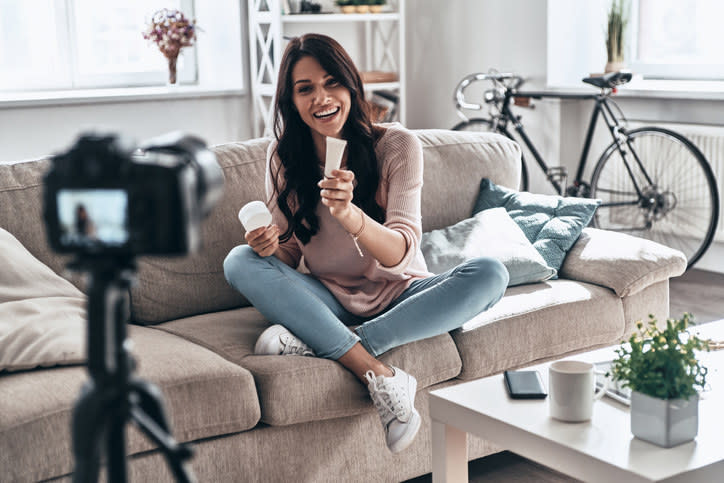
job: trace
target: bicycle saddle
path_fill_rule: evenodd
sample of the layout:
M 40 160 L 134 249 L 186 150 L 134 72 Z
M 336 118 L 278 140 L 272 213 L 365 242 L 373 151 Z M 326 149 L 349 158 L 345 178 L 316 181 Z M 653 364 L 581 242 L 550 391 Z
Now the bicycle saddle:
M 600 88 L 613 88 L 631 81 L 632 77 L 631 72 L 613 72 L 595 77 L 587 77 L 582 79 L 583 82 L 587 83 Z

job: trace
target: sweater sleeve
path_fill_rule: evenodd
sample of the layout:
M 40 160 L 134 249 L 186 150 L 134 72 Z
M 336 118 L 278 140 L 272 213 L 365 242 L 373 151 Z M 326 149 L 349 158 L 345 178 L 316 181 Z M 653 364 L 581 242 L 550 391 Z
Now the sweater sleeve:
M 402 234 L 406 242 L 406 251 L 400 262 L 393 266 L 386 267 L 377 262 L 377 269 L 394 274 L 404 273 L 415 258 L 419 250 L 422 231 L 421 222 L 421 193 L 423 182 L 423 161 L 422 146 L 418 138 L 407 130 L 400 130 L 388 139 L 384 148 L 381 174 L 382 180 L 382 187 L 387 189 L 386 218 L 384 226 Z
M 281 163 L 275 151 L 277 141 L 273 141 L 268 147 L 266 159 L 265 188 L 268 206 L 272 215 L 272 223 L 276 224 L 280 229 L 281 233 L 285 232 L 288 226 L 287 220 L 281 211 L 277 203 L 278 194 L 275 190 L 273 180 L 275 176 L 279 183 L 284 179 Z M 285 242 L 279 244 L 279 249 L 287 255 L 289 259 L 293 260 L 293 269 L 298 267 L 301 257 L 301 250 L 293 233 L 292 236 Z

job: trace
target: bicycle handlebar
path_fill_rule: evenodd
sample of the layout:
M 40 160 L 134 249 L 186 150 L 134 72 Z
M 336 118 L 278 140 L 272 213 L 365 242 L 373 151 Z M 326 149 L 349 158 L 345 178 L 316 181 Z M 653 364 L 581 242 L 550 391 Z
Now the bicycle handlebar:
M 454 95 L 454 100 L 458 109 L 482 110 L 482 104 L 470 103 L 465 101 L 464 91 L 468 86 L 474 82 L 486 80 L 491 80 L 499 87 L 504 89 L 515 88 L 519 87 L 523 82 L 523 78 L 512 73 L 474 73 L 466 76 L 460 81 L 456 87 Z M 513 85 L 507 86 L 502 82 L 509 79 L 514 79 Z

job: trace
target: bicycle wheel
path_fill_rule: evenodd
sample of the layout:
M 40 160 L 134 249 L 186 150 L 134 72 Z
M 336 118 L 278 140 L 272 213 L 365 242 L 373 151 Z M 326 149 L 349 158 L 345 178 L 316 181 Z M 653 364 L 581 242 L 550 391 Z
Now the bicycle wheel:
M 654 127 L 645 127 L 627 132 L 624 147 L 628 167 L 624 162 L 620 151 L 614 142 L 607 148 L 595 167 L 591 182 L 591 197 L 602 199 L 603 203 L 597 210 L 593 220 L 595 227 L 625 232 L 655 241 L 681 251 L 686 255 L 688 261 L 687 270 L 697 262 L 711 244 L 715 232 L 719 214 L 719 199 L 717 186 L 711 167 L 699 149 L 683 136 L 670 130 Z
M 461 131 L 488 132 L 493 132 L 492 121 L 488 119 L 480 118 L 474 118 L 467 121 L 460 122 L 452 128 L 452 130 Z M 519 191 L 528 191 L 528 173 L 526 163 L 523 155 L 521 155 L 521 178 L 519 186 Z M 496 131 L 514 141 L 516 141 L 504 131 L 500 129 Z

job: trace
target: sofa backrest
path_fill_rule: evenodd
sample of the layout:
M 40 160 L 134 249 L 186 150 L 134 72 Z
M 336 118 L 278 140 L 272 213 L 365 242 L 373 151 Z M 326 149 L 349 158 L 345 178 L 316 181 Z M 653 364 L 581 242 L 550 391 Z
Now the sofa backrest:
M 225 177 L 225 192 L 217 206 L 202 225 L 202 252 L 186 257 L 139 257 L 138 282 L 131 290 L 132 318 L 136 323 L 151 324 L 193 315 L 248 305 L 247 301 L 227 284 L 223 274 L 223 260 L 234 246 L 244 243 L 243 230 L 237 218 L 238 209 L 251 200 L 265 200 L 264 187 L 265 156 L 270 140 L 265 138 L 213 147 Z M 416 130 L 416 134 L 422 142 L 425 167 L 422 200 L 423 231 L 427 231 L 447 226 L 470 216 L 478 191 L 480 179 L 485 176 L 497 184 L 516 188 L 520 174 L 520 149 L 517 144 L 497 134 L 432 130 Z M 62 272 L 68 258 L 55 255 L 47 245 L 42 217 L 42 176 L 49 167 L 47 159 L 11 165 L 0 165 L 0 226 L 14 234 L 31 253 L 58 273 Z
M 43 217 L 42 195 L 43 191 L 42 178 L 51 165 L 49 159 L 42 159 L 34 161 L 23 162 L 12 164 L 0 164 L 0 226 L 14 235 L 30 253 L 59 274 L 64 270 L 69 258 L 68 256 L 60 256 L 53 252 L 48 245 Z M 74 283 L 80 286 L 80 279 L 75 279 Z
M 430 129 L 414 131 L 421 140 L 423 147 L 424 171 L 424 182 L 422 190 L 422 223 L 424 232 L 446 227 L 471 216 L 473 207 L 477 198 L 480 182 L 483 177 L 491 179 L 495 184 L 517 189 L 520 179 L 521 150 L 518 144 L 500 135 L 492 133 L 466 132 Z

